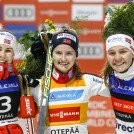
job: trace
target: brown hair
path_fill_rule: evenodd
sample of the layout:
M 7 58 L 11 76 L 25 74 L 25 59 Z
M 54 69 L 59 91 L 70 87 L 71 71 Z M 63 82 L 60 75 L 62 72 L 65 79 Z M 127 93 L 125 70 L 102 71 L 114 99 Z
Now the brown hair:
M 76 73 L 80 74 L 81 72 L 82 74 L 81 69 L 78 64 L 77 61 L 75 61 L 74 66 L 73 66 Z
M 110 66 L 108 61 L 106 61 L 104 67 L 102 71 L 104 82 L 107 87 L 110 85 L 108 83 L 109 77 L 112 73 L 113 70 L 111 66 Z

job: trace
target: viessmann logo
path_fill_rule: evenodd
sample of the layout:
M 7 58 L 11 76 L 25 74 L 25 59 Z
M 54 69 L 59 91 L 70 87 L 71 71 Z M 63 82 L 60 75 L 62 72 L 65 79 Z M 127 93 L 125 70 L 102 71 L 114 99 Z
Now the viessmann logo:
M 33 5 L 5 5 L 4 8 L 4 19 L 7 21 L 34 21 L 35 19 L 35 6 Z
M 56 122 L 71 121 L 76 121 L 80 120 L 80 107 L 69 107 L 65 108 L 61 108 L 53 109 L 49 109 L 49 113 L 50 117 L 49 115 L 50 119 L 49 117 L 50 124 L 52 122 Z

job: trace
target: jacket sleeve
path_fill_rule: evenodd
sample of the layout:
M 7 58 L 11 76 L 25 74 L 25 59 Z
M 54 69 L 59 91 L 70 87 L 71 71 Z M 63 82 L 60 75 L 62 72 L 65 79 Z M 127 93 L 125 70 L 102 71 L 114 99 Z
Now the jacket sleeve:
M 84 77 L 87 89 L 88 89 L 88 92 L 90 96 L 100 95 L 103 96 L 110 97 L 110 91 L 109 90 L 105 85 L 102 78 L 96 75 L 92 74 L 84 74 Z

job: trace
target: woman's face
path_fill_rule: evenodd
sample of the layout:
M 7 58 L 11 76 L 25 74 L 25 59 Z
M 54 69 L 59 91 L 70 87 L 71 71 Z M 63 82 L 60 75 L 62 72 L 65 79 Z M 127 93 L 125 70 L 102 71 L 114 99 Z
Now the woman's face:
M 13 49 L 9 46 L 7 45 L 2 45 L 4 44 L 0 45 L 0 63 L 12 63 L 12 62 L 14 55 Z
M 59 45 L 54 49 L 53 54 L 53 60 L 55 68 L 60 72 L 64 74 L 68 72 L 73 66 L 75 62 L 76 58 L 76 54 L 73 48 L 68 45 L 60 44 L 62 45 Z
M 107 55 L 107 59 L 111 67 L 116 71 L 120 73 L 122 73 L 126 72 L 131 65 L 132 63 L 132 59 L 133 61 L 134 56 L 130 50 L 123 46 L 117 46 L 110 48 L 108 51 Z

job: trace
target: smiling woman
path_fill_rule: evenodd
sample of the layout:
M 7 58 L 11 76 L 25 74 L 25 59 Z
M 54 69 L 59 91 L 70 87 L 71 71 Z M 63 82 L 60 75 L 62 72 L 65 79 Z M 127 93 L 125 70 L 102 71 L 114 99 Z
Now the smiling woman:
M 106 86 L 110 89 L 112 102 L 115 113 L 116 119 L 116 134 L 123 134 L 123 133 L 127 134 L 134 133 L 134 130 L 132 129 L 134 126 L 134 117 L 133 106 L 134 100 L 133 102 L 134 94 L 134 61 L 134 42 L 132 37 L 128 34 L 124 34 L 125 32 L 120 32 L 115 30 L 115 34 L 110 35 L 107 39 L 106 42 L 106 44 L 107 60 L 103 70 L 104 80 Z
M 10 63 L 11 64 L 13 60 L 14 54 L 14 47 L 16 44 L 16 40 L 15 36 L 11 33 L 3 30 L 0 31 L 1 32 L 0 35 L 1 39 L 0 40 L 0 62 L 5 63 Z
M 106 44 L 107 58 L 110 65 L 114 70 L 120 73 L 126 72 L 132 63 L 134 51 L 133 50 L 134 46 L 133 43 L 133 39 L 131 37 L 124 34 L 116 34 L 111 36 L 107 39 Z
M 121 46 L 115 46 L 117 47 L 110 48 L 107 54 L 107 58 L 110 65 L 114 70 L 120 73 L 122 73 L 126 72 L 132 63 L 133 57 L 133 55 L 130 50 L 125 47 Z
M 13 49 L 9 46 L 5 45 L 1 45 L 0 43 L 0 63 L 11 63 L 13 59 L 14 55 Z
M 0 79 L 2 79 L 6 77 L 7 78 L 8 76 L 7 75 L 8 69 L 6 67 L 10 66 L 11 71 L 14 70 L 13 60 L 14 56 L 14 51 L 16 44 L 17 41 L 15 36 L 10 32 L 6 30 L 0 30 L 0 58 L 1 68 L 0 77 L 1 77 Z M 1 70 L 5 70 L 6 73 L 5 73 Z M 2 69 L 3 68 L 5 69 Z
M 61 29 L 61 33 L 54 35 L 53 40 L 53 44 L 52 55 L 54 63 L 55 68 L 60 72 L 64 74 L 68 73 L 68 71 L 72 68 L 76 61 L 76 57 L 78 56 L 78 39 L 77 39 L 75 34 L 72 30 L 71 32 L 73 32 L 73 34 L 69 34 L 67 28 L 63 33 L 63 29 Z
M 15 36 L 10 32 L 6 30 L 0 30 L 0 117 L 1 115 L 0 122 L 0 134 L 23 134 L 23 132 L 21 128 L 18 124 L 18 111 L 20 100 L 20 95 L 21 95 L 18 78 L 18 74 L 16 70 L 13 65 L 14 52 L 14 48 L 16 44 L 17 41 Z
M 105 27 L 104 31 L 102 35 L 103 39 L 106 40 L 106 44 L 107 60 L 103 70 L 104 80 L 105 84 L 109 89 L 111 93 L 112 98 L 111 96 L 113 107 L 115 112 L 116 120 L 116 134 L 133 134 L 134 132 L 134 113 L 133 109 L 134 103 L 134 54 L 134 28 L 133 30 L 134 24 L 134 2 L 129 2 L 125 5 L 119 6 L 118 7 L 114 5 L 111 6 L 112 8 L 109 6 L 106 6 L 105 11 L 111 15 L 107 18 L 109 18 L 108 22 L 105 26 Z
M 53 44 L 52 52 L 53 66 L 52 70 L 52 74 L 49 93 L 48 106 L 48 111 L 45 124 L 46 128 L 45 129 L 45 134 L 56 133 L 69 133 L 76 134 L 74 133 L 84 134 L 88 134 L 87 121 L 87 113 L 89 98 L 92 96 L 96 95 L 109 96 L 109 91 L 105 86 L 101 78 L 98 76 L 92 74 L 88 74 L 82 73 L 80 68 L 77 63 L 79 40 L 77 33 L 72 29 L 68 28 L 59 28 L 57 31 L 52 34 L 52 46 Z M 37 88 L 31 90 L 31 92 L 35 99 L 37 103 L 37 104 L 41 104 L 40 98 L 41 94 L 40 90 L 44 88 L 41 83 L 41 89 L 37 90 Z M 46 82 L 44 81 L 43 80 L 47 76 L 43 76 L 42 78 L 42 84 L 44 82 L 44 87 Z M 43 124 L 37 124 L 41 126 Z
M 57 46 L 54 50 L 53 55 L 54 64 L 58 71 L 64 74 L 66 74 L 74 64 L 76 59 L 76 54 L 73 48 L 67 45 L 63 45 L 65 44 Z
M 113 34 L 107 38 L 106 43 L 107 61 L 103 71 L 104 77 L 104 81 L 107 87 L 109 87 L 111 94 L 112 97 L 111 97 L 113 105 L 114 111 L 115 109 L 116 123 L 116 134 L 120 134 L 124 133 L 123 125 L 125 128 L 125 134 L 129 134 L 134 132 L 131 128 L 133 128 L 134 126 L 134 120 L 133 107 L 134 103 L 133 99 L 134 95 L 134 61 L 133 63 L 134 57 L 134 43 L 133 39 L 129 36 L 125 34 Z M 129 128 L 130 126 L 130 129 L 126 129 Z

